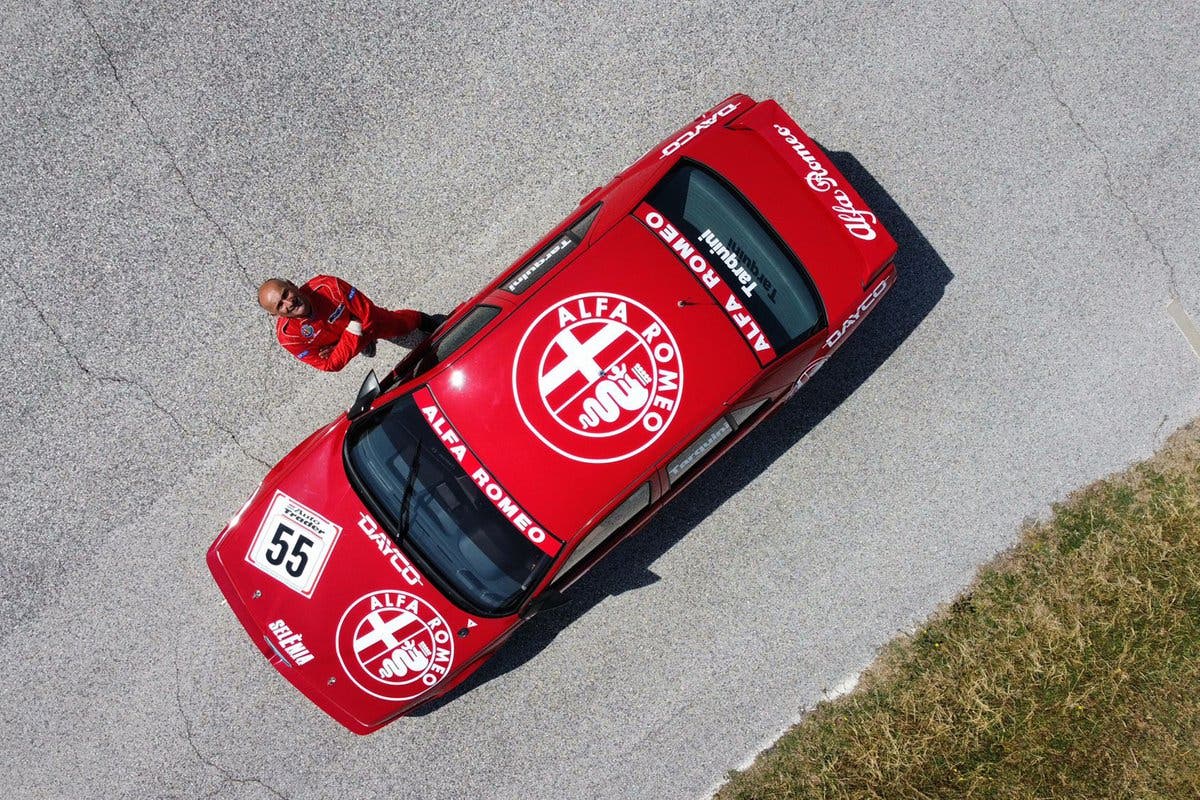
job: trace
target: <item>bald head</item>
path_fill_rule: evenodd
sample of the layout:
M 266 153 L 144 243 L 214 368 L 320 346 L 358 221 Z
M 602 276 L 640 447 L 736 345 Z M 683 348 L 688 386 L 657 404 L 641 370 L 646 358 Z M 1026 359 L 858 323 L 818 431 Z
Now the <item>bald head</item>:
M 277 278 L 272 278 L 263 282 L 258 289 L 258 301 L 261 307 L 273 316 L 293 317 L 307 317 L 311 311 L 311 303 L 303 290 L 297 287 L 290 281 Z

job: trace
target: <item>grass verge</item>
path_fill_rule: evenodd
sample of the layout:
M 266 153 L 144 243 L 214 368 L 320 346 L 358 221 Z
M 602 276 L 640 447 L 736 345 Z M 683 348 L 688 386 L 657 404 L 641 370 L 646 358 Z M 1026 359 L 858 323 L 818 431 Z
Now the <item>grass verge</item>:
M 721 800 L 760 798 L 1060 798 L 1200 798 L 1200 421 L 1176 433 L 1156 457 L 1079 492 L 1055 508 L 1051 521 L 1027 529 L 1019 545 L 982 571 L 971 589 L 912 635 L 888 645 L 852 694 L 821 704 L 744 772 L 733 774 L 717 796 Z

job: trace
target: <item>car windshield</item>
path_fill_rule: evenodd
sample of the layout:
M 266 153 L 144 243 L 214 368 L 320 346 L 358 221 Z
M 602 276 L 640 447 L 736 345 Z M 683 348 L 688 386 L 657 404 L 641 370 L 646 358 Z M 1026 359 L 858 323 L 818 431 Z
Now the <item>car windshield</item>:
M 766 334 L 776 352 L 781 353 L 813 333 L 821 321 L 821 312 L 809 279 L 799 262 L 781 243 L 750 205 L 716 175 L 694 163 L 685 161 L 673 169 L 647 196 L 647 201 L 700 250 L 730 285 L 740 290 L 738 294 Z
M 347 464 L 355 484 L 393 538 L 417 561 L 442 592 L 453 598 L 461 598 L 478 613 L 496 613 L 514 604 L 539 578 L 552 559 L 520 533 L 494 505 L 439 440 L 410 395 L 398 399 L 352 428 L 347 444 Z

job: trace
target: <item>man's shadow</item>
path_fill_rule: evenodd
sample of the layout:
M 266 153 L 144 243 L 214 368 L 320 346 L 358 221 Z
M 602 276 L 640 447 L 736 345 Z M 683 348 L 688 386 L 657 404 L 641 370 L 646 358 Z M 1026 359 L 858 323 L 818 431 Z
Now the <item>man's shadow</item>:
M 899 206 L 850 153 L 830 151 L 829 156 L 899 244 L 896 285 L 823 369 L 777 412 L 735 446 L 720 461 L 720 468 L 701 475 L 669 504 L 670 513 L 657 515 L 642 531 L 621 544 L 566 592 L 569 602 L 560 608 L 544 611 L 522 626 L 479 671 L 450 693 L 416 710 L 415 715 L 426 715 L 479 686 L 524 664 L 548 645 L 563 630 L 605 598 L 653 584 L 660 579 L 649 568 L 665 552 L 791 448 L 845 400 L 883 364 L 939 302 L 954 274 Z

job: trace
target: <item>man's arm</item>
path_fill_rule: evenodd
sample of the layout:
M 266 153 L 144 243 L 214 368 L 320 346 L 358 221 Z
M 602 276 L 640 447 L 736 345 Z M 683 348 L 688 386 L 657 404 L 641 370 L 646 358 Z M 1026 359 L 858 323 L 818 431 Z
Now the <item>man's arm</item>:
M 340 371 L 360 350 L 362 328 L 360 321 L 352 320 L 347 326 L 337 343 L 331 349 L 327 348 L 315 349 L 300 343 L 283 345 L 303 362 L 323 371 Z
M 437 327 L 437 321 L 420 311 L 405 309 L 391 310 L 377 306 L 361 292 L 343 280 L 335 277 L 341 297 L 352 317 L 361 322 L 365 339 L 372 341 L 381 338 L 392 339 L 406 334 L 419 328 L 429 334 Z
M 338 290 L 349 314 L 356 320 L 360 322 L 364 330 L 369 330 L 374 322 L 375 304 L 360 291 L 341 278 L 334 277 Z

